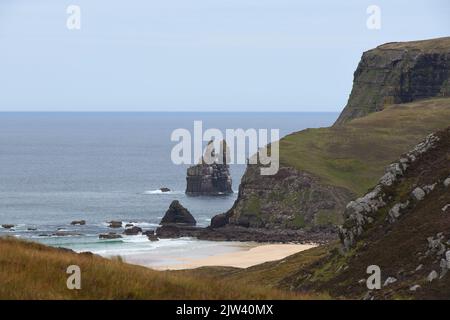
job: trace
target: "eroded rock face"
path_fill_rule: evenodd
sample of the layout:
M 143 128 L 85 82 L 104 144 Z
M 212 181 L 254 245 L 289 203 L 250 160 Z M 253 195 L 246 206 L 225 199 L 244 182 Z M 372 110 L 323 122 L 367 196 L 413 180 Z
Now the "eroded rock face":
M 258 165 L 248 165 L 240 184 L 238 198 L 231 209 L 227 212 L 214 217 L 211 222 L 211 227 L 216 228 L 231 225 L 253 228 L 280 229 L 325 228 L 334 228 L 334 225 L 339 224 L 339 216 L 346 204 L 353 196 L 350 192 L 342 188 L 324 185 L 315 177 L 309 174 L 290 167 L 281 167 L 276 175 L 261 176 Z
M 382 110 L 386 105 L 410 102 L 425 98 L 450 96 L 450 37 L 438 39 L 403 43 L 389 43 L 368 51 L 364 53 L 354 75 L 354 85 L 348 103 L 336 122 L 337 126 L 352 119 L 365 116 L 370 113 Z
M 193 196 L 202 195 L 216 195 L 229 194 L 233 193 L 232 186 L 232 182 L 228 165 L 222 164 L 214 164 L 210 165 L 206 164 L 198 164 L 187 169 L 187 181 L 186 194 Z
M 226 143 L 222 142 L 221 146 L 222 150 L 217 155 L 213 146 L 212 141 L 210 141 L 202 158 L 197 165 L 192 166 L 187 169 L 187 175 L 186 179 L 187 181 L 186 194 L 191 196 L 208 195 L 221 195 L 233 193 L 232 186 L 232 180 L 226 160 Z
M 166 212 L 160 223 L 161 225 L 180 224 L 193 226 L 196 225 L 196 221 L 192 214 L 175 199 L 170 205 L 169 209 Z
M 345 221 L 342 227 L 340 227 L 339 234 L 341 241 L 345 250 L 349 250 L 355 243 L 357 239 L 361 236 L 365 229 L 377 219 L 377 214 L 380 209 L 385 207 L 389 201 L 389 195 L 386 194 L 385 189 L 391 186 L 401 179 L 408 169 L 411 164 L 428 151 L 434 147 L 439 140 L 438 136 L 430 133 L 426 139 L 400 158 L 400 160 L 388 166 L 385 173 L 374 188 L 374 189 L 362 197 L 348 203 L 345 210 L 344 215 Z M 389 209 L 387 218 L 390 223 L 394 223 L 401 215 L 403 210 L 416 203 L 424 199 L 426 195 L 433 191 L 437 183 L 415 188 L 410 192 L 410 199 L 393 204 Z

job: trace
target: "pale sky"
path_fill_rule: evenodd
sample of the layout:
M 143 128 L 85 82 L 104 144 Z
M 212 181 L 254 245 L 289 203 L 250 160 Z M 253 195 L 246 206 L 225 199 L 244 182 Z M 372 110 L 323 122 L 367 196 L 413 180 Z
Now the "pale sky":
M 0 111 L 340 111 L 345 104 L 351 89 L 353 74 L 362 52 L 385 42 L 425 39 L 450 35 L 450 2 L 446 0 L 376 0 L 310 1 L 288 0 L 18 0 L 0 0 Z M 78 5 L 81 9 L 81 30 L 68 30 L 66 26 L 67 15 L 66 10 L 69 5 Z M 381 30 L 369 30 L 365 24 L 369 16 L 366 11 L 367 7 L 375 4 L 381 8 Z

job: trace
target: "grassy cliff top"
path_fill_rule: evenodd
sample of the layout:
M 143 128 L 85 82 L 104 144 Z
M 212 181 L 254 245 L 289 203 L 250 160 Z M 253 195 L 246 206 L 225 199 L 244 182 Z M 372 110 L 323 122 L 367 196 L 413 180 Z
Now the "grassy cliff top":
M 444 50 L 446 51 L 450 51 L 450 37 L 443 37 L 434 39 L 417 41 L 403 42 L 393 42 L 384 44 L 379 46 L 375 49 L 396 50 L 406 49 L 410 50 L 435 51 L 440 51 Z
M 386 165 L 395 160 L 402 154 L 418 143 L 428 134 L 448 126 L 450 122 L 450 98 L 438 98 L 391 106 L 382 111 L 374 113 L 362 118 L 355 119 L 343 125 L 328 128 L 310 129 L 291 134 L 282 139 L 280 143 L 280 161 L 282 165 L 289 166 L 311 173 L 320 178 L 325 183 L 346 188 L 357 194 L 363 194 L 368 188 L 372 187 L 383 173 Z
M 297 295 L 255 285 L 238 284 L 232 281 L 209 281 L 193 276 L 152 270 L 144 267 L 135 266 L 124 263 L 120 259 L 110 260 L 91 254 L 78 254 L 65 250 L 47 247 L 43 245 L 21 241 L 11 238 L 0 238 L 0 300 L 7 299 L 294 299 L 309 297 L 305 295 Z M 66 286 L 67 277 L 66 270 L 69 265 L 78 265 L 81 269 L 81 290 L 69 290 Z

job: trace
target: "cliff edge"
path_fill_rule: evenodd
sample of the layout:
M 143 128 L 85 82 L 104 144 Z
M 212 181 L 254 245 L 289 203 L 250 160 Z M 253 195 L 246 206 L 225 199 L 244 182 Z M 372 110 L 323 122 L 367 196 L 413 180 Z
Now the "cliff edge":
M 340 125 L 352 119 L 365 116 L 370 113 L 382 110 L 388 105 L 406 103 L 433 97 L 450 97 L 450 37 L 420 41 L 387 43 L 364 53 L 354 74 L 353 88 L 346 106 L 334 125 Z

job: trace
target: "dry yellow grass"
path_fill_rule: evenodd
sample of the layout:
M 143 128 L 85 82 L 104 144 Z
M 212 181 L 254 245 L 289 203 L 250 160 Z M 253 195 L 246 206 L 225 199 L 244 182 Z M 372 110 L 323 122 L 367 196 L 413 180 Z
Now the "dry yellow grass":
M 79 254 L 34 243 L 25 242 L 10 238 L 0 238 L 0 299 L 299 299 L 314 298 L 314 296 L 300 295 L 255 285 L 248 285 L 241 282 L 215 280 L 207 279 L 192 275 L 156 271 L 145 268 L 124 263 L 119 260 L 108 260 L 95 255 Z M 69 265 L 77 265 L 81 268 L 82 276 L 82 290 L 69 290 L 66 285 L 67 277 L 66 270 Z

